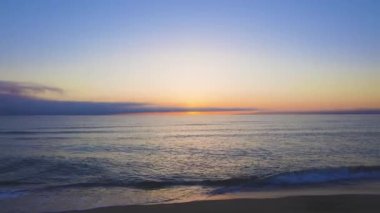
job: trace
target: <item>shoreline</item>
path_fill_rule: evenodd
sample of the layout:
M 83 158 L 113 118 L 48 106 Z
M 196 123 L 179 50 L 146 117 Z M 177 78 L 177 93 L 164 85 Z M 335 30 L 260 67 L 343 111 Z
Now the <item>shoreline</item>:
M 0 200 L 0 206 L 2 206 L 2 212 L 74 212 L 78 213 L 85 212 L 101 213 L 106 212 L 139 212 L 143 213 L 152 212 L 163 212 L 167 213 L 176 212 L 234 212 L 236 208 L 241 212 L 266 212 L 270 213 L 281 212 L 380 212 L 380 202 L 370 202 L 374 197 L 376 201 L 380 201 L 380 181 L 362 181 L 352 183 L 348 182 L 336 184 L 318 185 L 311 187 L 292 187 L 288 188 L 233 192 L 224 194 L 212 195 L 198 191 L 202 188 L 192 189 L 188 195 L 189 189 L 167 189 L 139 192 L 121 187 L 119 188 L 97 188 L 65 189 L 62 191 L 44 191 L 39 194 L 26 194 L 16 198 Z M 322 208 L 323 211 L 319 211 L 319 204 L 331 208 Z
M 179 212 L 183 213 L 198 212 L 221 212 L 219 213 L 236 212 L 243 213 L 247 212 L 286 213 L 324 212 L 327 213 L 343 212 L 347 213 L 356 212 L 363 212 L 374 213 L 380 211 L 380 194 L 375 195 L 367 194 L 343 194 L 341 195 L 317 195 L 295 196 L 276 198 L 251 198 L 216 200 L 208 200 L 179 203 L 144 205 L 114 206 L 97 208 L 84 210 L 67 211 L 65 212 L 78 213 L 100 213 L 109 212 L 113 213 L 126 212 L 139 212 L 144 213 L 153 212 L 172 213 Z

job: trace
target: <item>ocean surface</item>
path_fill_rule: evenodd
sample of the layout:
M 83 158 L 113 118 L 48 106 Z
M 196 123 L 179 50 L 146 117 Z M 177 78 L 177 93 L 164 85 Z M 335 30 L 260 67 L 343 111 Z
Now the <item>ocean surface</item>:
M 293 187 L 310 187 L 331 184 L 343 185 L 358 182 L 380 180 L 380 115 L 199 115 L 195 116 L 163 115 L 125 115 L 121 116 L 0 116 L 0 206 L 4 212 L 33 212 L 91 208 L 101 206 L 158 203 L 197 199 L 218 195 L 243 192 L 256 192 Z

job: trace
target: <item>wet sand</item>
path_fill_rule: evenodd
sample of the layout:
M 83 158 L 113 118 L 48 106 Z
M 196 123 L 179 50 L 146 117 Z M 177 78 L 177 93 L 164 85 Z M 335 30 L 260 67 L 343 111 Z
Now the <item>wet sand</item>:
M 225 213 L 229 212 L 238 213 L 258 212 L 273 213 L 298 213 L 317 212 L 332 213 L 338 212 L 347 213 L 358 212 L 362 213 L 371 212 L 376 213 L 380 212 L 380 195 L 324 195 L 322 196 L 301 196 L 278 198 L 254 199 L 211 200 L 182 203 L 149 205 L 142 205 L 120 206 L 107 207 L 78 211 L 72 211 L 70 212 L 85 213 L 115 213 L 128 212 L 149 213 L 153 212 L 158 213 L 201 213 L 216 212 Z

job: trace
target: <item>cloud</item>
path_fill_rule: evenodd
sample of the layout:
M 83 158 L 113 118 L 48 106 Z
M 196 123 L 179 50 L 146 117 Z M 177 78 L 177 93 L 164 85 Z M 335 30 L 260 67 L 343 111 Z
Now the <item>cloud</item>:
M 12 95 L 6 94 L 8 95 L 0 95 L 0 115 L 108 115 L 117 114 L 138 113 L 181 112 L 187 112 L 191 111 L 206 112 L 229 111 L 253 111 L 253 108 L 225 108 L 221 107 L 199 108 L 173 107 L 131 102 L 116 102 L 112 103 L 104 102 L 87 102 L 65 101 L 48 100 L 31 97 Z
M 28 96 L 33 95 L 49 92 L 51 92 L 61 94 L 63 93 L 63 90 L 58 88 L 45 86 L 37 84 L 29 83 L 25 83 L 6 81 L 0 81 L 0 94 L 5 95 L 3 94 L 10 95 L 15 95 L 19 96 L 24 95 Z
M 343 109 L 312 111 L 275 111 L 252 108 L 214 107 L 181 107 L 165 106 L 147 103 L 131 102 L 99 102 L 77 101 L 69 101 L 51 100 L 38 98 L 38 94 L 49 93 L 54 93 L 63 94 L 63 89 L 30 83 L 24 83 L 5 81 L 0 81 L 0 115 L 110 115 L 117 114 L 140 113 L 157 113 L 180 112 L 235 112 L 241 114 L 327 114 L 380 114 L 380 109 Z
M 321 110 L 301 111 L 266 111 L 264 110 L 258 111 L 254 114 L 286 114 L 309 115 L 316 114 L 323 115 L 323 114 L 327 115 L 332 114 L 330 115 L 349 114 L 380 114 L 380 109 L 376 108 L 356 108 L 352 109 L 341 109 Z
M 328 110 L 314 111 L 298 112 L 293 113 L 295 114 L 380 114 L 380 109 L 378 109 L 374 108 L 374 109 L 359 108 L 357 109 L 342 109 Z
M 41 93 L 49 92 L 60 93 L 64 93 L 61 89 L 34 84 L 26 83 L 19 83 L 4 81 L 0 81 L 0 115 L 109 115 L 116 114 L 139 113 L 187 112 L 193 111 L 204 112 L 239 111 L 254 111 L 254 108 L 238 108 L 216 107 L 201 107 L 195 108 L 179 107 L 163 106 L 146 103 L 128 102 L 115 102 L 111 103 L 107 102 L 96 102 L 74 101 L 65 101 L 41 99 L 35 96 Z

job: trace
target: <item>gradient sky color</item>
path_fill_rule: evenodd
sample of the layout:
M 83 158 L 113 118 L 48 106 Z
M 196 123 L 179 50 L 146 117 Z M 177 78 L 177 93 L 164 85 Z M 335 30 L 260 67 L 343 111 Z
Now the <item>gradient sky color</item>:
M 380 1 L 360 0 L 279 0 L 275 1 L 225 0 L 119 0 L 64 0 L 38 1 L 0 0 L 0 80 L 19 82 L 30 82 L 64 89 L 64 94 L 46 94 L 44 98 L 60 100 L 120 102 L 140 102 L 185 107 L 252 107 L 271 110 L 315 110 L 373 108 L 380 108 Z

